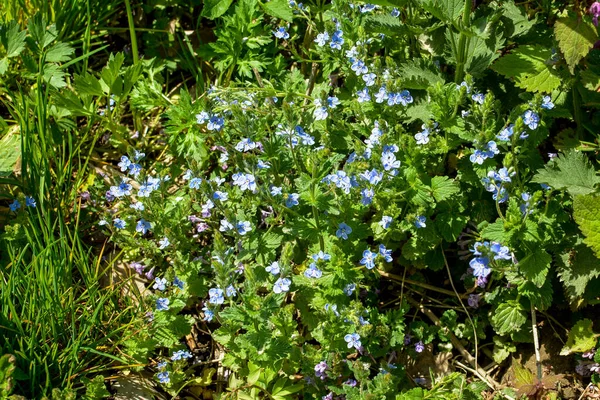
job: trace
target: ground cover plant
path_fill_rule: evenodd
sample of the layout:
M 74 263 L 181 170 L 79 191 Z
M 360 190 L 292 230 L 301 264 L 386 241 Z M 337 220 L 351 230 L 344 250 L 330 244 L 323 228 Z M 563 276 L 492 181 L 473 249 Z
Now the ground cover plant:
M 596 50 L 600 3 L 535 1 L 525 3 L 457 0 L 299 1 L 226 0 L 126 2 L 9 3 L 3 12 L 0 29 L 2 234 L 0 266 L 1 398 L 133 398 L 123 387 L 135 386 L 141 398 L 297 399 L 556 399 L 599 398 L 600 360 L 597 319 L 600 290 L 599 112 L 600 50 Z

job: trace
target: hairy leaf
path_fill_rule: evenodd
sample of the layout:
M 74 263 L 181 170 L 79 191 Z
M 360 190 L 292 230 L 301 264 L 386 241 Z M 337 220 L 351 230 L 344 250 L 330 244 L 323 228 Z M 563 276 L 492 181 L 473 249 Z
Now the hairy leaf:
M 547 184 L 555 189 L 566 190 L 573 196 L 589 194 L 595 191 L 594 186 L 600 182 L 600 178 L 595 173 L 594 169 L 589 164 L 585 155 L 582 153 L 572 150 L 558 156 L 554 161 L 546 165 L 545 169 L 539 170 L 532 180 L 534 182 Z
M 225 13 L 229 8 L 233 1 L 234 0 L 204 0 L 203 10 L 202 8 L 201 16 L 205 17 L 209 19 L 215 19 L 219 17 Z
M 497 333 L 502 336 L 518 330 L 526 321 L 527 319 L 525 311 L 517 301 L 513 300 L 506 301 L 507 302 L 500 304 L 491 318 L 492 325 Z
M 520 260 L 517 266 L 524 276 L 538 287 L 542 287 L 549 269 L 551 260 L 551 256 L 541 248 L 538 247 L 534 252 Z
M 551 50 L 538 46 L 520 46 L 509 54 L 499 59 L 491 68 L 499 73 L 514 80 L 516 86 L 531 92 L 550 92 L 558 87 L 561 82 L 560 78 L 554 73 L 546 63 L 551 56 Z
M 600 258 L 600 196 L 588 195 L 575 197 L 573 206 L 574 208 L 574 217 L 581 230 L 585 236 L 584 243 L 586 244 L 595 252 L 596 256 Z
M 282 19 L 289 22 L 293 22 L 293 13 L 291 9 L 287 0 L 272 0 L 263 4 L 263 8 L 266 13 L 274 17 Z
M 597 340 L 596 339 L 597 335 L 593 332 L 592 328 L 593 322 L 589 319 L 584 319 L 578 321 L 569 332 L 567 342 L 559 354 L 565 356 L 574 353 L 584 353 L 593 349 L 596 345 Z
M 598 38 L 597 30 L 592 24 L 588 17 L 581 17 L 571 13 L 568 17 L 561 18 L 556 21 L 554 28 L 555 35 L 560 49 L 564 55 L 567 64 L 571 73 L 574 74 L 574 69 L 581 59 L 586 56 L 591 49 Z

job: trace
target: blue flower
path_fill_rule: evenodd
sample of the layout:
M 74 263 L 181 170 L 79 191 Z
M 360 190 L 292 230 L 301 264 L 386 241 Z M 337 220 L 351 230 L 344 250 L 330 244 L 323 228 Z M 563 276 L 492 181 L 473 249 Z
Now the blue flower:
M 507 246 L 503 246 L 499 243 L 495 242 L 493 242 L 490 247 L 490 249 L 494 254 L 495 252 L 494 259 L 494 260 L 498 260 L 500 259 L 507 260 L 511 260 L 512 258 L 511 253 L 510 255 L 510 250 Z
M 278 275 L 280 272 L 280 267 L 278 262 L 276 261 L 269 265 L 270 266 L 265 267 L 265 270 L 273 275 Z
M 270 169 L 271 165 L 269 164 L 271 163 L 265 162 L 262 160 L 258 160 L 257 167 L 260 169 Z
M 383 172 L 379 172 L 375 169 L 370 170 L 372 171 L 367 170 L 362 173 L 359 175 L 363 180 L 368 181 L 371 185 L 376 185 L 381 181 L 383 177 Z
M 160 370 L 162 370 L 166 368 L 167 364 L 167 362 L 166 361 L 162 361 L 158 363 L 157 364 L 157 368 Z
M 429 129 L 425 128 L 421 131 L 414 135 L 415 140 L 416 138 L 416 143 L 421 145 L 426 144 L 429 142 L 429 135 L 430 133 Z
M 282 187 L 274 186 L 274 185 L 270 187 L 270 192 L 272 196 L 277 196 L 282 194 Z
M 277 294 L 284 292 L 288 292 L 290 288 L 291 282 L 291 280 L 287 278 L 279 278 L 275 283 L 273 288 L 273 292 Z
M 232 175 L 232 177 L 234 186 L 239 186 L 241 191 L 251 190 L 249 191 L 255 192 L 257 188 L 255 178 L 252 174 L 236 173 Z
M 228 192 L 216 191 L 213 193 L 213 198 L 214 200 L 218 200 L 223 202 L 228 200 Z
M 308 278 L 313 278 L 317 279 L 321 277 L 323 272 L 319 269 L 318 269 L 315 263 L 310 263 L 309 268 L 304 271 L 304 276 Z
M 224 120 L 223 118 L 218 116 L 219 115 L 212 115 L 207 125 L 207 129 L 211 131 L 214 130 L 219 131 L 223 128 L 224 124 Z
M 323 178 L 322 182 L 327 183 L 334 183 L 337 187 L 341 189 L 348 195 L 352 186 L 350 179 L 347 175 L 345 171 L 338 171 L 334 174 L 331 174 Z
M 403 106 L 407 106 L 408 104 L 413 103 L 413 98 L 411 94 L 408 90 L 404 90 L 395 96 L 395 103 L 398 104 L 402 104 Z
M 180 279 L 177 277 L 175 277 L 173 283 L 173 285 L 177 287 L 181 290 L 185 289 L 184 288 L 185 282 Z
M 487 147 L 488 153 L 489 158 L 493 158 L 494 155 L 499 154 L 499 150 L 497 147 L 497 146 L 496 142 L 492 141 L 489 141 L 486 147 Z
M 362 76 L 363 80 L 365 81 L 365 85 L 368 87 L 373 86 L 375 83 L 375 79 L 378 77 L 373 73 L 367 73 Z
M 528 126 L 531 130 L 536 130 L 540 121 L 539 115 L 531 110 L 527 110 L 523 115 L 523 120 L 524 124 Z
M 472 100 L 481 105 L 483 104 L 485 99 L 485 95 L 480 93 L 478 93 L 472 95 Z
M 323 106 L 317 106 L 314 111 L 313 113 L 313 117 L 318 121 L 319 120 L 324 120 L 327 118 L 328 114 L 327 108 Z
M 358 102 L 361 103 L 370 101 L 370 97 L 369 92 L 367 87 L 366 87 L 363 89 L 358 91 L 357 94 L 358 98 Z
M 164 371 L 157 374 L 157 378 L 158 378 L 160 383 L 165 384 L 171 383 L 170 382 L 169 372 L 168 371 Z
M 131 204 L 130 207 L 131 208 L 137 211 L 144 211 L 145 209 L 145 207 L 143 203 L 141 202 L 135 202 Z
M 473 271 L 473 275 L 476 277 L 485 277 L 490 274 L 491 270 L 488 266 L 490 260 L 486 257 L 476 257 L 471 260 L 469 264 Z
M 138 151 L 140 150 L 135 150 L 134 153 L 134 159 L 135 161 L 139 161 L 141 158 L 145 157 L 145 153 Z
M 330 48 L 333 49 L 341 50 L 341 46 L 342 46 L 344 42 L 343 35 L 343 31 L 339 30 L 337 30 L 333 33 L 330 44 Z
M 384 170 L 387 171 L 400 167 L 401 163 L 400 161 L 396 159 L 396 157 L 394 153 L 390 151 L 384 151 L 381 156 L 381 161 L 383 165 Z
M 375 99 L 376 103 L 382 103 L 389 98 L 385 85 L 383 85 L 375 95 Z
M 426 226 L 426 217 L 422 215 L 416 217 L 414 224 L 417 228 L 425 228 Z
M 543 108 L 549 110 L 554 108 L 554 105 L 552 101 L 551 100 L 550 96 L 544 96 L 543 99 L 541 106 Z
M 150 222 L 146 221 L 142 218 L 137 223 L 136 228 L 136 232 L 138 232 L 144 235 L 151 229 L 151 225 Z
M 374 195 L 374 191 L 370 188 L 366 188 L 361 191 L 361 204 L 366 206 L 371 204 L 373 200 Z
M 392 217 L 383 215 L 385 216 L 382 216 L 382 220 L 379 223 L 380 226 L 384 229 L 388 229 L 390 226 L 393 220 Z
M 510 124 L 505 128 L 496 136 L 499 140 L 504 141 L 509 141 L 511 136 L 513 135 L 514 124 Z
M 340 223 L 336 232 L 336 236 L 345 240 L 349 239 L 348 238 L 348 235 L 352 233 L 352 228 L 345 223 L 343 222 L 341 223 Z
M 356 59 L 352 63 L 351 67 L 352 71 L 354 71 L 357 75 L 361 76 L 360 75 L 368 73 L 368 68 L 362 60 Z
M 531 203 L 530 205 L 531 196 L 530 194 L 525 192 L 521 194 L 521 197 L 524 202 L 524 203 L 520 205 L 520 209 L 523 215 L 530 214 L 533 212 L 533 209 L 530 209 Z
M 375 266 L 374 262 L 378 255 L 377 253 L 372 252 L 368 249 L 364 251 L 363 252 L 363 257 L 360 261 L 360 264 L 365 266 L 369 270 L 374 268 Z
M 127 171 L 130 165 L 132 164 L 130 160 L 127 156 L 121 156 L 120 161 L 118 164 L 119 168 L 120 166 L 120 171 L 123 172 Z
M 299 194 L 295 193 L 291 193 L 293 194 L 289 194 L 285 202 L 285 203 L 287 207 L 292 207 L 298 205 L 299 203 L 298 198 L 299 200 Z
M 203 321 L 210 322 L 214 317 L 214 312 L 208 308 L 207 307 L 203 307 L 202 309 L 204 312 L 204 316 Z
M 120 229 L 124 229 L 126 225 L 126 221 L 123 220 L 119 218 L 115 218 L 113 221 L 115 228 Z
M 511 180 L 510 176 L 515 174 L 514 171 L 511 175 L 509 172 L 507 168 L 506 167 L 502 167 L 495 176 L 496 179 L 502 182 L 507 182 L 507 183 L 511 182 Z
M 340 102 L 338 98 L 334 96 L 331 96 L 327 98 L 327 104 L 329 108 L 336 108 L 339 104 L 340 106 Z
M 174 352 L 171 358 L 172 361 L 176 361 L 179 360 L 192 358 L 192 354 L 189 351 L 185 350 L 179 350 L 175 352 Z
M 360 9 L 361 13 L 368 13 L 376 9 L 377 7 L 378 6 L 368 3 L 367 3 L 361 8 Z
M 469 158 L 472 163 L 482 165 L 484 161 L 488 158 L 489 158 L 489 153 L 485 151 L 479 150 L 475 150 L 473 154 L 471 154 Z
M 257 148 L 257 143 L 248 138 L 245 138 L 236 144 L 235 149 L 240 152 L 247 152 Z
M 233 285 L 229 285 L 226 289 L 226 296 L 229 297 L 235 297 L 237 294 L 237 292 Z
M 400 15 L 400 11 L 397 8 L 393 8 L 390 14 L 393 17 L 397 17 Z
M 210 288 L 208 294 L 209 294 L 209 298 L 208 302 L 211 304 L 218 305 L 225 303 L 224 302 L 223 290 L 219 288 Z
M 156 307 L 157 311 L 164 311 L 169 310 L 169 308 L 170 300 L 167 298 L 158 298 L 156 301 Z
M 224 232 L 234 229 L 234 226 L 225 218 L 220 221 L 220 226 L 219 231 Z
M 202 182 L 202 179 L 200 178 L 192 178 L 189 183 L 189 188 L 195 189 L 199 189 Z
M 346 285 L 343 291 L 347 296 L 351 296 L 354 291 L 355 291 L 356 287 L 357 286 L 353 283 Z
M 315 261 L 321 260 L 328 261 L 331 259 L 331 255 L 322 251 L 320 251 L 317 253 L 312 255 L 311 258 Z
M 170 242 L 168 238 L 166 236 L 159 241 L 159 249 L 164 249 L 170 245 Z
M 319 33 L 314 41 L 317 45 L 321 47 L 325 45 L 329 40 L 329 34 L 326 32 L 322 32 L 324 33 Z
M 380 244 L 379 247 L 379 254 L 384 258 L 386 262 L 392 262 L 393 260 L 392 255 L 391 257 L 392 250 L 390 249 L 386 249 L 386 247 L 382 244 Z
M 466 88 L 466 92 L 467 94 L 470 93 L 470 89 L 471 90 L 466 81 L 464 81 L 460 84 L 456 85 L 456 90 L 460 90 L 462 87 Z
M 424 349 L 425 347 L 422 341 L 420 341 L 415 344 L 415 350 L 417 353 L 421 353 Z
M 286 27 L 280 27 L 275 31 L 273 31 L 273 34 L 276 38 L 281 39 L 287 39 L 289 38 L 289 34 Z
M 198 114 L 196 114 L 196 120 L 198 124 L 203 124 L 209 120 L 210 118 L 209 112 L 203 111 Z
M 17 212 L 16 211 L 21 208 L 21 203 L 16 199 L 9 205 L 9 209 L 13 212 Z
M 251 225 L 249 221 L 239 221 L 238 223 L 237 221 L 236 228 L 237 230 L 240 235 L 245 235 L 252 230 Z
M 359 349 L 361 346 L 360 335 L 357 333 L 351 333 L 353 334 L 348 334 L 344 336 L 344 339 L 347 343 L 347 347 L 350 348 L 354 347 L 355 349 Z

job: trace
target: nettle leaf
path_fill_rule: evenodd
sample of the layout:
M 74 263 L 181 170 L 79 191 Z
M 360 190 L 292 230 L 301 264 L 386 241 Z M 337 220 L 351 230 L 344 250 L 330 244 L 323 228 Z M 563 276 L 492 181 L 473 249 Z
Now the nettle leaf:
M 499 305 L 491 319 L 492 326 L 498 334 L 502 336 L 518 330 L 527 320 L 527 315 L 520 303 L 515 300 L 510 300 Z
M 373 0 L 368 2 L 371 4 L 392 7 L 401 7 L 405 6 L 408 2 L 407 0 Z
M 574 74 L 574 69 L 581 59 L 586 56 L 598 39 L 597 31 L 587 16 L 582 17 L 574 14 L 569 14 L 569 16 L 558 19 L 555 24 L 554 29 L 555 35 L 571 74 Z
M 574 213 L 574 217 L 581 230 L 585 236 L 584 243 L 586 244 L 595 252 L 596 256 L 600 258 L 600 196 L 588 195 L 576 196 L 573 203 Z
M 443 76 L 441 74 L 430 61 L 421 59 L 412 59 L 414 60 L 409 60 L 401 65 L 398 72 L 402 81 L 402 87 L 410 89 L 426 89 L 439 83 L 445 83 Z
M 591 280 L 600 276 L 600 260 L 596 258 L 591 249 L 582 243 L 578 243 L 572 250 L 561 255 L 558 259 L 558 275 L 565 288 L 566 293 L 572 304 L 581 298 L 586 292 L 586 287 Z
M 205 17 L 209 19 L 215 19 L 223 15 L 229 8 L 233 1 L 234 0 L 204 0 L 203 9 L 202 8 L 201 16 Z
M 527 15 L 523 9 L 517 6 L 511 2 L 505 2 L 502 4 L 503 16 L 510 21 L 511 29 L 508 33 L 510 37 L 514 37 L 519 36 L 525 34 L 535 25 L 537 21 L 537 17 L 532 18 L 534 19 L 529 20 Z
M 366 32 L 381 33 L 391 36 L 406 34 L 408 31 L 406 27 L 400 20 L 400 19 L 389 14 L 375 14 L 366 16 L 364 20 L 364 25 Z
M 548 253 L 541 248 L 537 248 L 534 252 L 521 259 L 517 265 L 518 269 L 522 272 L 524 276 L 538 287 L 542 287 L 545 281 L 550 265 L 552 258 Z
M 561 80 L 545 62 L 551 57 L 551 50 L 540 46 L 520 46 L 509 54 L 499 59 L 492 67 L 493 70 L 508 78 L 513 79 L 516 86 L 531 92 L 550 92 L 560 86 Z
M 282 19 L 289 22 L 293 22 L 293 13 L 288 1 L 286 0 L 272 0 L 261 5 L 266 13 L 274 17 Z
M 585 353 L 595 348 L 598 335 L 594 334 L 592 327 L 593 323 L 591 319 L 584 319 L 577 322 L 570 331 L 568 337 L 567 342 L 559 354 L 565 356 L 574 353 Z
M 600 177 L 596 175 L 594 168 L 590 166 L 586 156 L 582 153 L 571 150 L 560 155 L 548 164 L 533 177 L 532 182 L 549 184 L 553 189 L 566 190 L 573 196 L 590 194 L 597 190 L 593 187 L 600 182 Z
M 465 0 L 419 0 L 418 3 L 424 10 L 429 12 L 439 19 L 446 22 L 456 22 L 461 16 L 465 6 Z
M 456 182 L 445 176 L 437 176 L 432 178 L 431 183 L 431 187 L 433 196 L 437 202 L 439 202 L 452 197 L 460 191 L 460 189 Z

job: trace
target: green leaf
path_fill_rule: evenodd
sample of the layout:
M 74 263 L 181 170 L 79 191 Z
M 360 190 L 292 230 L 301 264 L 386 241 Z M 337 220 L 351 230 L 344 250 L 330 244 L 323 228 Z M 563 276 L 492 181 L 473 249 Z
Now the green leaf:
M 282 19 L 289 22 L 293 22 L 293 13 L 288 1 L 289 0 L 272 0 L 261 5 L 266 13 L 274 17 Z
M 510 37 L 514 37 L 522 35 L 528 33 L 531 29 L 537 22 L 537 16 L 530 20 L 522 7 L 518 7 L 512 2 L 504 2 L 502 5 L 503 17 L 509 20 L 512 29 L 508 32 L 507 32 Z
M 591 280 L 600 276 L 600 260 L 594 256 L 594 252 L 580 241 L 572 250 L 561 255 L 558 259 L 558 275 L 564 286 L 567 295 L 571 303 L 574 304 L 586 293 L 586 287 Z
M 594 252 L 600 259 L 600 196 L 586 195 L 584 196 L 576 196 L 573 203 L 574 213 L 574 217 L 581 230 L 585 236 L 584 241 Z
M 415 388 L 403 393 L 396 395 L 396 400 L 420 400 L 425 399 L 425 393 L 422 388 Z
M 457 21 L 462 15 L 465 5 L 465 0 L 418 0 L 417 2 L 424 10 L 429 12 L 439 19 L 443 21 L 451 23 Z
M 219 17 L 225 13 L 229 8 L 233 1 L 234 0 L 204 0 L 203 10 L 202 8 L 201 16 L 205 17 L 209 19 L 215 19 Z
M 439 83 L 444 83 L 445 81 L 442 75 L 430 61 L 421 59 L 412 59 L 402 64 L 399 68 L 399 74 L 402 80 L 402 87 L 410 89 L 426 89 Z
M 577 322 L 570 331 L 568 337 L 567 342 L 559 354 L 565 356 L 574 353 L 585 353 L 595 348 L 597 340 L 596 339 L 597 335 L 593 332 L 592 328 L 593 322 L 589 319 L 584 319 Z
M 456 182 L 445 176 L 437 176 L 432 178 L 431 183 L 431 187 L 433 196 L 437 202 L 439 202 L 451 197 L 458 193 L 460 189 Z
M 4 26 L 0 34 L 0 39 L 6 51 L 6 57 L 10 58 L 18 55 L 24 50 L 25 46 L 26 31 L 21 31 L 19 24 L 15 21 L 11 21 L 8 26 Z
M 70 56 L 74 53 L 75 49 L 67 44 L 65 43 L 57 43 L 51 47 L 46 54 L 46 62 L 63 62 L 68 61 L 72 58 Z
M 588 17 L 581 17 L 573 13 L 568 16 L 557 20 L 554 27 L 555 35 L 571 74 L 574 74 L 574 69 L 581 59 L 586 56 L 591 49 L 598 38 L 597 30 L 592 24 Z
M 542 287 L 545 281 L 550 265 L 552 258 L 548 253 L 541 248 L 538 247 L 534 252 L 521 259 L 517 265 L 517 268 L 522 272 L 524 276 L 538 287 Z
M 498 218 L 496 222 L 488 224 L 480 231 L 482 238 L 487 239 L 492 241 L 496 241 L 501 243 L 505 242 L 505 238 L 506 238 L 505 234 L 504 223 L 502 219 Z
M 9 58 L 5 57 L 1 59 L 0 60 L 0 76 L 6 73 L 6 72 L 8 68 L 8 59 Z
M 92 75 L 88 73 L 84 73 L 83 75 L 75 75 L 74 82 L 75 88 L 80 95 L 102 96 L 105 94 L 102 88 L 100 81 Z
M 378 33 L 382 33 L 389 36 L 393 36 L 406 33 L 407 31 L 406 27 L 400 20 L 400 19 L 389 14 L 375 14 L 366 16 L 364 20 L 364 27 L 367 32 Z
M 514 300 L 510 300 L 499 305 L 491 318 L 491 322 L 493 327 L 498 334 L 503 336 L 509 333 L 516 331 L 526 322 L 527 318 L 525 310 L 522 307 L 520 303 Z
M 498 73 L 514 80 L 516 86 L 531 92 L 550 92 L 560 86 L 561 80 L 550 68 L 545 62 L 551 57 L 551 50 L 540 46 L 520 46 L 494 63 L 492 69 Z
M 516 351 L 516 347 L 510 340 L 508 341 L 503 340 L 500 336 L 494 336 L 493 340 L 494 344 L 493 353 L 493 358 L 496 363 L 500 364 L 506 359 L 510 356 L 510 354 Z
M 532 182 L 543 183 L 547 184 L 555 189 L 563 190 L 567 190 L 572 196 L 589 194 L 597 190 L 593 187 L 600 182 L 600 177 L 597 176 L 593 167 L 589 165 L 587 158 L 583 153 L 572 150 L 562 154 L 546 165 L 544 169 L 538 170 L 538 174 L 533 177 Z
M 409 2 L 406 0 L 373 0 L 368 2 L 371 4 L 380 5 L 380 6 L 395 7 L 403 7 Z
M 4 177 L 8 176 L 12 174 L 15 167 L 21 154 L 21 150 L 20 145 L 21 144 L 19 135 L 11 133 L 7 133 L 0 141 L 0 148 L 2 149 L 2 153 L 0 153 L 0 177 Z
M 110 392 L 106 388 L 104 381 L 104 377 L 102 375 L 98 375 L 91 380 L 87 379 L 83 379 L 86 389 L 86 393 L 84 397 L 85 400 L 98 400 L 106 398 L 110 396 Z

